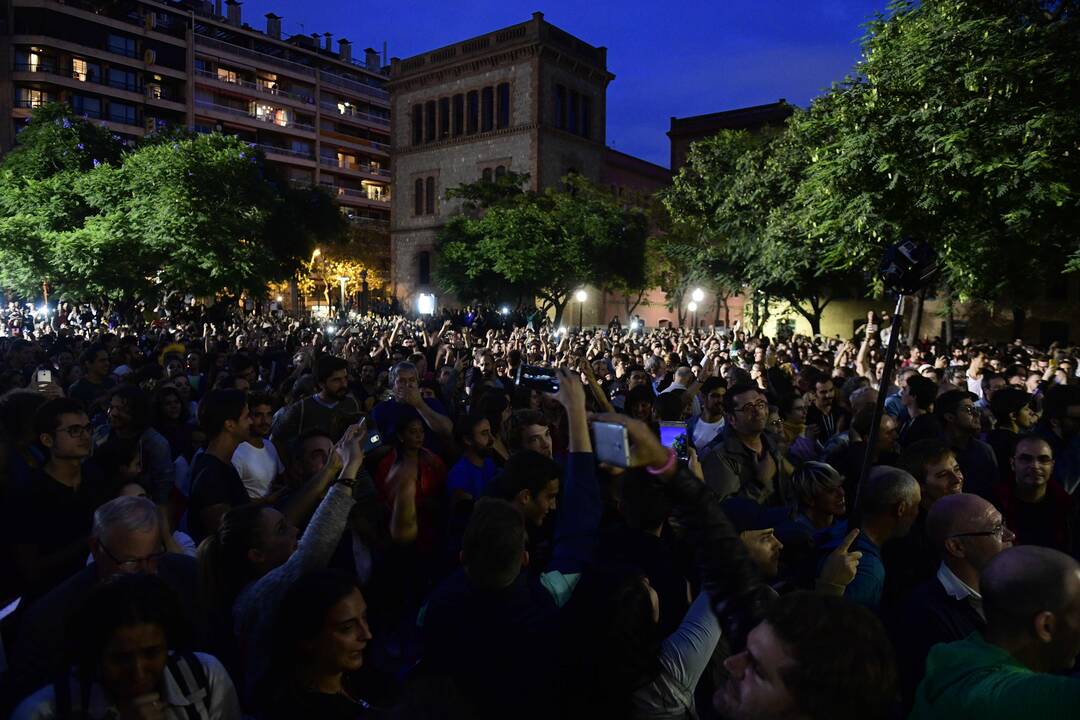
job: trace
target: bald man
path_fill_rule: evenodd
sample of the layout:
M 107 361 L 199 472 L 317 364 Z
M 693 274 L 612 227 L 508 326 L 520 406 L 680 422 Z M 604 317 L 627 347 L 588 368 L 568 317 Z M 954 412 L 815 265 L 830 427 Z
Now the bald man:
M 1004 524 L 1001 514 L 991 503 L 974 494 L 952 494 L 938 498 L 929 511 L 925 527 L 933 554 L 942 558 L 935 575 L 915 588 L 901 603 L 895 615 L 887 619 L 887 627 L 891 634 L 896 652 L 905 707 L 911 707 L 916 687 L 924 674 L 927 655 L 933 645 L 960 640 L 985 627 L 978 574 L 1003 550 L 1012 546 L 1013 534 Z
M 1020 546 L 1004 550 L 991 561 L 980 575 L 980 589 L 988 627 L 962 640 L 935 646 L 928 656 L 926 674 L 917 691 L 911 720 L 936 718 L 993 720 L 1076 717 L 1080 702 L 1080 679 L 1050 674 L 1071 668 L 1080 654 L 1080 564 L 1066 554 L 1038 546 Z

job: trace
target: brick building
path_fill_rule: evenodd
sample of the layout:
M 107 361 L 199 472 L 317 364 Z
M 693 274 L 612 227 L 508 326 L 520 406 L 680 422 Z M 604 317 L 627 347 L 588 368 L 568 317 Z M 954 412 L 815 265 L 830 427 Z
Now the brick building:
M 669 135 L 671 151 L 671 173 L 676 174 L 685 162 L 691 143 L 714 135 L 723 130 L 747 130 L 751 132 L 757 132 L 764 128 L 780 126 L 793 114 L 793 107 L 782 98 L 778 102 L 682 118 L 671 117 Z
M 432 281 L 436 233 L 459 206 L 445 199 L 447 189 L 506 172 L 528 174 L 534 191 L 553 185 L 570 170 L 600 182 L 605 155 L 606 87 L 615 78 L 606 67 L 606 49 L 585 43 L 545 21 L 541 12 L 528 21 L 409 58 L 391 60 L 389 88 L 392 92 L 391 141 L 395 172 L 391 225 L 392 291 L 407 308 L 415 308 L 419 293 L 439 294 Z

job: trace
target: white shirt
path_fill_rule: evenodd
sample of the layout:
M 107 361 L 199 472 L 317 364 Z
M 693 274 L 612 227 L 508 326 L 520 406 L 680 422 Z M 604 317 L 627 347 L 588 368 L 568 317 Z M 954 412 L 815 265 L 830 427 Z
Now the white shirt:
M 693 437 L 691 438 L 694 449 L 699 449 L 704 447 L 716 437 L 724 427 L 724 417 L 717 421 L 710 423 L 699 418 L 694 428 Z
M 273 444 L 269 439 L 264 439 L 262 448 L 257 448 L 247 442 L 241 443 L 234 452 L 231 461 L 238 473 L 250 497 L 256 499 L 264 497 L 268 494 L 272 481 L 279 475 L 284 472 L 284 467 Z
M 233 683 L 222 664 L 212 656 L 195 652 L 195 657 L 201 662 L 207 677 L 209 697 L 205 701 L 209 711 L 210 720 L 240 720 L 241 716 L 239 704 Z M 11 716 L 12 720 L 53 720 L 59 717 L 53 684 L 49 684 L 24 700 Z M 187 720 L 190 703 L 167 668 L 162 683 L 161 700 L 164 704 L 162 716 L 168 720 Z M 116 717 L 116 710 L 109 702 L 102 687 L 96 683 L 91 688 L 86 716 L 93 718 Z M 78 689 L 78 683 L 73 678 L 72 687 Z
M 937 579 L 943 587 L 947 595 L 958 600 L 966 600 L 980 616 L 983 616 L 981 594 L 965 583 L 942 562 L 937 573 Z

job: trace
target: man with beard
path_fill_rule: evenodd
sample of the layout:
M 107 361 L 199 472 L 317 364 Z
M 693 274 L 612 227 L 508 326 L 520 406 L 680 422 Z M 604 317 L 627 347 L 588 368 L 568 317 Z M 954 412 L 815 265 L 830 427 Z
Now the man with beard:
M 700 415 L 691 419 L 687 425 L 687 435 L 688 439 L 699 455 L 705 453 L 713 442 L 720 437 L 724 427 L 724 411 L 723 402 L 726 391 L 726 381 L 718 377 L 709 377 L 703 384 L 701 388 L 701 395 L 704 399 Z
M 467 416 L 459 419 L 455 431 L 456 438 L 463 450 L 461 457 L 448 473 L 447 488 L 454 499 L 479 498 L 486 493 L 497 472 L 497 468 L 490 455 L 494 442 L 489 420 L 485 417 Z
M 832 378 L 822 377 L 815 384 L 814 388 L 813 405 L 807 410 L 806 424 L 817 426 L 818 430 L 817 439 L 823 443 L 838 433 L 846 430 L 850 422 L 850 416 L 841 408 L 835 405 L 836 390 Z
M 248 400 L 249 411 L 251 419 L 251 431 L 249 439 L 241 443 L 233 453 L 232 462 L 253 501 L 269 495 L 270 489 L 285 471 L 284 465 L 276 448 L 268 436 L 270 432 L 273 406 L 270 396 L 259 394 L 251 394 Z
M 1076 549 L 1072 516 L 1072 499 L 1053 477 L 1054 459 L 1050 445 L 1042 437 L 1028 435 L 1018 439 L 1011 462 L 1016 481 L 998 483 L 996 500 L 1003 511 L 1006 523 L 1016 534 L 1016 543 L 1022 545 L 1039 545 L 1070 553 Z
M 189 532 L 197 544 L 208 535 L 218 530 L 226 511 L 250 502 L 248 492 L 231 461 L 237 447 L 250 438 L 251 419 L 245 394 L 238 390 L 211 390 L 200 403 L 198 415 L 199 425 L 208 439 L 206 450 L 195 461 L 191 470 L 191 491 L 188 510 Z
M 341 437 L 345 430 L 358 419 L 361 413 L 357 401 L 348 394 L 348 364 L 343 358 L 327 355 L 319 357 L 316 363 L 315 376 L 318 393 L 298 401 L 287 408 L 273 425 L 272 436 L 276 446 L 283 447 L 293 440 L 316 430 L 326 434 L 335 442 Z

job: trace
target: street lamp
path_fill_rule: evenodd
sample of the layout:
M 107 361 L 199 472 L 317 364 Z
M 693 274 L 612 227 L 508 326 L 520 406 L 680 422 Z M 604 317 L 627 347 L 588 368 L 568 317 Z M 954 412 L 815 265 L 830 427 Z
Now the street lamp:
M 687 309 L 692 313 L 692 328 L 696 330 L 696 313 L 698 309 L 698 304 L 696 301 L 692 301 L 688 304 Z M 698 291 L 695 291 L 695 295 L 696 295 Z
M 575 298 L 579 304 L 579 319 L 578 326 L 579 332 L 583 329 L 583 306 L 588 297 L 587 293 L 585 289 L 579 289 L 575 294 Z
M 701 288 L 695 288 L 692 293 L 692 300 L 697 303 L 701 303 L 704 299 L 705 294 Z
M 506 316 L 510 313 L 508 306 L 504 305 L 505 306 L 502 306 L 500 310 L 500 314 L 504 316 Z

